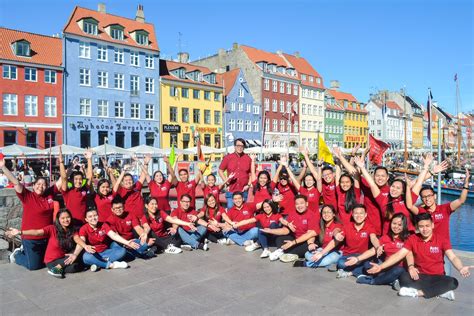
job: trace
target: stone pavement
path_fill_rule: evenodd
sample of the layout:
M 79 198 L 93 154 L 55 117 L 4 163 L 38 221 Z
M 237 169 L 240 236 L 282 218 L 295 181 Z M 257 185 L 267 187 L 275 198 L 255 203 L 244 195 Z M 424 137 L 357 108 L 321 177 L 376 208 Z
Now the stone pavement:
M 89 271 L 68 275 L 62 280 L 49 276 L 45 270 L 30 272 L 14 264 L 0 264 L 0 314 L 4 315 L 109 314 L 115 315 L 136 314 L 199 315 L 203 314 L 226 315 L 277 315 L 290 314 L 313 315 L 317 314 L 390 315 L 402 314 L 409 315 L 447 314 L 454 315 L 474 315 L 473 296 L 474 276 L 463 280 L 456 271 L 455 276 L 460 280 L 455 302 L 439 299 L 425 299 L 401 298 L 388 286 L 369 286 L 356 284 L 354 278 L 335 280 L 335 274 L 322 269 L 293 268 L 290 264 L 259 259 L 261 249 L 249 254 L 237 246 L 224 246 L 211 244 L 208 252 L 199 251 L 185 252 L 179 255 L 163 254 L 149 261 L 139 260 L 130 263 L 131 267 L 125 270 L 104 270 L 94 273 Z M 466 264 L 474 264 L 474 259 L 461 256 Z

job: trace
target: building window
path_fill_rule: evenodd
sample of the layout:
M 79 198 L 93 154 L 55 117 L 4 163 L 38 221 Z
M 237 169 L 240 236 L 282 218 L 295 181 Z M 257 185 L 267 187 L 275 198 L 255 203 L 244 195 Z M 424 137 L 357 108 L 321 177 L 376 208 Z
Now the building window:
M 4 133 L 4 146 L 7 146 L 12 145 L 17 143 L 16 136 L 16 131 L 11 131 L 5 130 Z
M 200 110 L 198 109 L 193 109 L 193 123 L 200 123 Z
M 200 92 L 199 90 L 193 89 L 193 99 L 199 99 L 200 97 Z
M 91 116 L 91 101 L 90 99 L 82 98 L 80 100 L 80 115 L 83 116 Z
M 274 80 L 272 82 L 272 90 L 273 92 L 277 92 L 278 90 L 278 82 Z
M 116 101 L 115 104 L 115 109 L 114 113 L 116 118 L 124 118 L 124 102 L 118 101 Z
M 98 100 L 98 116 L 101 117 L 108 117 L 108 101 L 104 100 Z
M 85 58 L 90 59 L 90 43 L 84 42 L 80 42 L 79 45 L 79 57 L 81 58 Z
M 155 138 L 155 134 L 152 132 L 146 132 L 145 135 L 145 142 L 147 146 L 154 146 Z
M 131 132 L 131 147 L 135 147 L 140 145 L 140 133 L 138 132 Z
M 239 112 L 243 112 L 243 105 L 244 104 L 240 103 L 238 105 L 238 110 Z
M 284 82 L 280 82 L 280 93 L 284 93 L 285 91 L 285 83 Z
M 281 113 L 285 113 L 285 102 L 281 100 L 280 101 L 280 111 Z
M 255 132 L 259 132 L 259 123 L 258 121 L 254 121 L 253 124 L 253 131 Z
M 239 97 L 244 97 L 244 89 L 243 88 L 239 88 Z
M 178 95 L 178 91 L 177 87 L 171 86 L 170 87 L 170 96 L 175 97 Z
M 298 94 L 298 85 L 294 84 L 293 87 L 293 93 L 296 97 Z
M 82 148 L 86 148 L 91 147 L 91 142 L 90 131 L 81 131 L 80 134 L 80 145 Z
M 95 35 L 99 34 L 98 33 L 98 27 L 96 23 L 89 22 L 83 21 L 83 31 L 88 34 Z
M 56 71 L 52 70 L 46 70 L 44 71 L 45 79 L 45 83 L 56 84 Z
M 221 145 L 221 135 L 219 134 L 215 134 L 214 137 L 214 147 L 217 148 L 221 148 L 220 143 Z
M 209 110 L 204 110 L 204 124 L 211 124 L 211 111 Z
M 189 108 L 182 108 L 182 119 L 183 123 L 189 123 Z
M 252 109 L 251 104 L 246 104 L 246 111 L 247 113 L 251 113 L 251 107 Z
M 277 130 L 278 132 L 278 120 L 274 119 L 272 121 L 272 131 L 276 132 Z
M 44 134 L 44 147 L 46 148 L 50 148 L 56 146 L 56 132 L 54 131 L 45 131 Z
M 102 45 L 98 45 L 97 48 L 97 59 L 100 61 L 108 61 L 107 47 Z
M 270 119 L 265 119 L 265 130 L 266 132 L 270 130 Z
M 291 95 L 292 91 L 292 85 L 289 83 L 288 82 L 286 88 L 286 93 Z
M 149 41 L 148 39 L 148 35 L 144 33 L 136 33 L 136 40 L 139 45 L 148 45 Z
M 291 102 L 287 101 L 289 102 L 287 102 L 286 113 L 293 115 L 292 110 L 292 106 Z
M 154 60 L 153 55 L 146 54 L 145 57 L 145 67 L 150 69 L 154 69 Z
M 146 104 L 145 107 L 145 119 L 153 120 L 154 118 L 154 105 L 152 104 Z
M 214 111 L 214 124 L 216 125 L 220 125 L 221 123 L 221 112 L 219 111 Z
M 115 48 L 114 51 L 114 62 L 119 64 L 123 64 L 124 62 L 124 54 L 123 49 Z
M 122 29 L 118 27 L 111 27 L 110 30 L 110 35 L 113 39 L 118 40 L 123 40 L 124 38 L 124 34 L 123 29 Z
M 259 113 L 259 106 L 257 105 L 253 105 L 253 114 L 254 114 L 258 115 Z
M 132 103 L 131 106 L 131 118 L 138 119 L 140 118 L 140 105 L 137 103 Z
M 18 115 L 18 96 L 15 94 L 4 94 L 3 97 L 3 115 Z
M 108 73 L 105 71 L 98 71 L 98 87 L 103 88 L 107 88 L 108 86 Z
M 230 119 L 229 122 L 229 131 L 235 131 L 235 121 L 234 119 Z
M 178 112 L 177 107 L 172 107 L 174 106 L 170 107 L 170 113 L 169 111 L 170 118 L 170 122 L 177 122 L 178 120 Z
M 134 66 L 139 67 L 139 53 L 134 51 L 131 51 L 130 54 L 130 62 L 131 66 Z
M 280 120 L 280 132 L 285 132 L 285 122 L 284 120 Z
M 35 68 L 25 68 L 25 81 L 32 81 L 36 82 L 37 80 L 37 69 Z
M 243 120 L 239 119 L 238 121 L 237 119 L 237 130 L 239 131 L 243 131 L 244 129 L 244 124 Z
M 35 131 L 28 131 L 26 137 L 26 143 L 27 147 L 37 148 L 37 132 Z
M 99 146 L 105 144 L 108 139 L 108 131 L 98 131 L 98 144 Z
M 185 98 L 189 98 L 189 88 L 181 88 L 181 97 Z
M 52 97 L 46 96 L 44 98 L 44 109 L 45 117 L 57 117 L 57 104 L 56 97 Z
M 269 111 L 270 110 L 270 106 L 269 103 L 270 103 L 268 98 L 265 98 L 264 101 L 264 109 L 265 111 Z
M 139 94 L 139 76 L 135 75 L 131 75 L 130 78 L 130 92 L 132 96 L 138 96 Z
M 14 44 L 15 46 L 15 52 L 17 56 L 22 56 L 29 57 L 30 55 L 30 45 L 28 42 L 24 41 L 19 41 Z
M 251 132 L 252 130 L 252 125 L 250 120 L 246 120 L 245 123 L 245 129 L 247 132 Z
M 145 92 L 153 94 L 154 92 L 154 78 L 145 77 Z
M 269 79 L 264 79 L 264 90 L 268 91 L 270 90 L 269 83 Z
M 90 69 L 81 68 L 80 71 L 80 85 L 85 86 L 89 86 L 91 85 L 90 78 Z
M 214 101 L 220 101 L 221 99 L 221 93 L 217 92 L 214 92 Z
M 125 133 L 122 131 L 116 131 L 115 134 L 115 146 L 123 148 L 125 147 Z
M 275 99 L 273 100 L 272 101 L 272 110 L 273 112 L 277 112 L 278 103 L 276 99 Z
M 206 100 L 210 100 L 210 91 L 204 91 L 204 99 Z
M 116 73 L 114 75 L 114 87 L 115 89 L 124 90 L 124 74 Z
M 17 80 L 17 68 L 16 66 L 8 65 L 3 65 L 3 79 Z
M 231 102 L 231 111 L 235 111 L 236 110 L 235 103 L 236 102 Z

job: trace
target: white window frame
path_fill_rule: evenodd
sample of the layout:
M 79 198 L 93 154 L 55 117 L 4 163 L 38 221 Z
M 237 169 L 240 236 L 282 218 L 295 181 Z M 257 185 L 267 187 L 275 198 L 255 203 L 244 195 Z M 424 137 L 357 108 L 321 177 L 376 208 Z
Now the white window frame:
M 57 73 L 55 70 L 45 69 L 44 72 L 44 82 L 47 83 L 52 84 L 56 84 L 57 82 Z
M 90 69 L 84 68 L 80 68 L 79 74 L 80 76 L 79 85 L 82 86 L 91 86 Z
M 272 101 L 272 111 L 276 113 L 278 110 L 278 100 L 274 99 Z
M 153 55 L 149 54 L 146 54 L 145 57 L 145 68 L 152 69 L 156 68 L 154 66 L 155 62 L 154 64 L 154 59 Z
M 260 111 L 259 110 L 259 106 L 257 105 L 253 105 L 253 114 L 258 115 Z
M 154 78 L 148 77 L 146 77 L 145 80 L 145 93 L 154 94 L 155 92 L 155 85 Z
M 268 98 L 264 98 L 264 111 L 270 111 L 270 100 Z
M 243 112 L 244 109 L 243 104 L 244 103 L 238 103 L 238 110 L 239 112 Z
M 25 67 L 24 69 L 25 73 L 25 81 L 32 82 L 37 82 L 38 76 L 38 72 L 36 68 L 29 67 Z M 29 79 L 27 79 L 27 76 L 29 76 Z M 34 78 L 34 79 L 31 78 L 35 77 Z
M 32 117 L 37 117 L 38 115 L 38 96 L 32 95 L 25 95 L 24 100 L 25 116 Z
M 242 119 L 238 119 L 237 122 L 237 130 L 240 131 L 244 131 L 244 121 Z
M 247 113 L 251 113 L 252 111 L 252 109 L 251 104 L 246 104 L 246 111 Z
M 155 114 L 154 108 L 154 104 L 146 104 L 145 107 L 145 119 L 150 120 L 154 120 Z
M 132 95 L 138 94 L 138 93 L 140 90 L 140 77 L 137 75 L 130 75 L 130 91 Z
M 2 71 L 2 75 L 3 79 L 16 80 L 17 80 L 18 76 L 18 74 L 17 67 L 12 65 L 3 65 Z M 14 76 L 11 75 L 15 74 L 14 75 Z M 12 71 L 13 70 L 15 71 Z
M 130 117 L 133 119 L 140 119 L 140 104 L 138 103 L 131 103 L 130 108 Z
M 44 99 L 44 116 L 47 117 L 57 117 L 57 101 L 56 97 L 45 96 Z
M 264 81 L 264 90 L 268 91 L 270 90 L 270 86 L 269 79 L 265 78 Z
M 83 116 L 91 116 L 91 99 L 87 98 L 80 98 L 80 115 Z
M 124 64 L 124 50 L 120 48 L 115 48 L 114 51 L 114 63 L 119 64 Z
M 91 59 L 91 52 L 90 43 L 81 41 L 79 43 L 79 58 L 90 59 Z
M 119 118 L 124 118 L 125 106 L 125 105 L 123 101 L 115 101 L 114 108 L 114 117 Z
M 239 97 L 244 97 L 244 89 L 243 88 L 239 88 Z
M 259 132 L 259 128 L 260 124 L 259 123 L 261 122 L 257 121 L 254 121 L 253 124 L 253 131 L 255 132 Z
M 124 74 L 120 73 L 114 73 L 114 89 L 120 90 L 124 90 Z
M 18 114 L 18 95 L 14 94 L 3 94 L 3 99 L 2 97 L 3 105 L 2 107 L 3 111 L 3 115 L 17 116 Z
M 98 45 L 97 48 L 97 60 L 100 61 L 107 62 L 108 60 L 108 53 L 107 46 L 105 45 Z
M 100 88 L 108 88 L 108 72 L 100 70 L 97 73 L 98 81 L 97 86 Z
M 247 132 L 251 132 L 252 130 L 252 122 L 250 120 L 246 120 L 245 123 L 245 129 Z
M 135 67 L 139 67 L 140 66 L 139 57 L 139 52 L 135 51 L 130 51 L 130 65 Z
M 230 119 L 229 122 L 229 131 L 235 131 L 235 126 L 236 122 L 235 124 L 235 119 Z
M 107 117 L 109 116 L 108 101 L 106 100 L 98 100 L 97 103 L 97 116 L 100 117 Z

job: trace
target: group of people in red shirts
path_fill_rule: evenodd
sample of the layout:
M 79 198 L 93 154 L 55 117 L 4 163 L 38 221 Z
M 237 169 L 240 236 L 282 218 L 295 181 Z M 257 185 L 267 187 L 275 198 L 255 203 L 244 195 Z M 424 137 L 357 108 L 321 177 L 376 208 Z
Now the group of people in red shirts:
M 67 273 L 83 271 L 86 266 L 91 270 L 124 268 L 135 258 L 149 259 L 160 253 L 179 254 L 185 249 L 198 249 L 207 251 L 210 243 L 243 246 L 248 253 L 261 248 L 260 258 L 293 263 L 294 267 L 325 268 L 336 273 L 337 278 L 356 277 L 356 283 L 375 285 L 392 285 L 401 296 L 443 297 L 452 300 L 459 281 L 445 272 L 447 258 L 463 277 L 469 276 L 469 266 L 464 266 L 452 250 L 449 235 L 449 216 L 466 201 L 470 175 L 466 170 L 466 184 L 459 199 L 437 206 L 435 193 L 431 187 L 422 187 L 425 180 L 447 168 L 447 163 L 435 164 L 431 155 L 427 155 L 417 180 L 395 178 L 391 182 L 387 168 L 377 166 L 371 175 L 367 169 L 364 155 L 345 157 L 338 148 L 333 149 L 337 163 L 335 168 L 320 161 L 313 164 L 306 149 L 302 149 L 305 164 L 298 176 L 294 175 L 285 156 L 281 158 L 274 175 L 257 167 L 256 156 L 244 154 L 245 142 L 242 138 L 234 141 L 235 151 L 224 157 L 217 172 L 223 183 L 217 184 L 216 175 L 210 174 L 204 180 L 199 169 L 191 181 L 187 169 L 177 170 L 177 176 L 166 158 L 167 172 L 155 171 L 151 177 L 147 168 L 152 157 L 146 156 L 142 161 L 135 159 L 142 172 L 136 183 L 126 166 L 117 178 L 108 167 L 109 179 L 101 179 L 96 186 L 92 185 L 92 152 L 88 151 L 84 155 L 88 162 L 86 171 L 66 170 L 61 154 L 59 160 L 61 178 L 48 189 L 46 180 L 38 177 L 31 191 L 24 188 L 13 176 L 1 159 L 0 168 L 13 184 L 24 210 L 21 230 L 11 228 L 6 234 L 11 237 L 21 235 L 23 245 L 10 255 L 10 260 L 31 270 L 40 269 L 46 265 L 50 274 L 62 278 Z M 196 186 L 202 186 L 204 201 L 202 208 L 196 209 Z M 62 195 L 65 207 L 54 213 L 54 197 L 57 193 Z M 169 202 L 171 188 L 176 188 L 178 207 L 172 210 Z M 147 183 L 150 193 L 146 200 L 142 194 L 143 183 Z M 422 206 L 414 205 L 421 196 Z

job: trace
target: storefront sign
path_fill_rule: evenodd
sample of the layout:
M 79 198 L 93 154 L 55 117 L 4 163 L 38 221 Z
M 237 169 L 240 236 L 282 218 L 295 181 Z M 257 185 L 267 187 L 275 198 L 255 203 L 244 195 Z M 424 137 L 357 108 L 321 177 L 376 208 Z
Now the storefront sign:
M 181 131 L 181 126 L 179 125 L 163 124 L 163 132 L 168 133 L 180 133 Z

